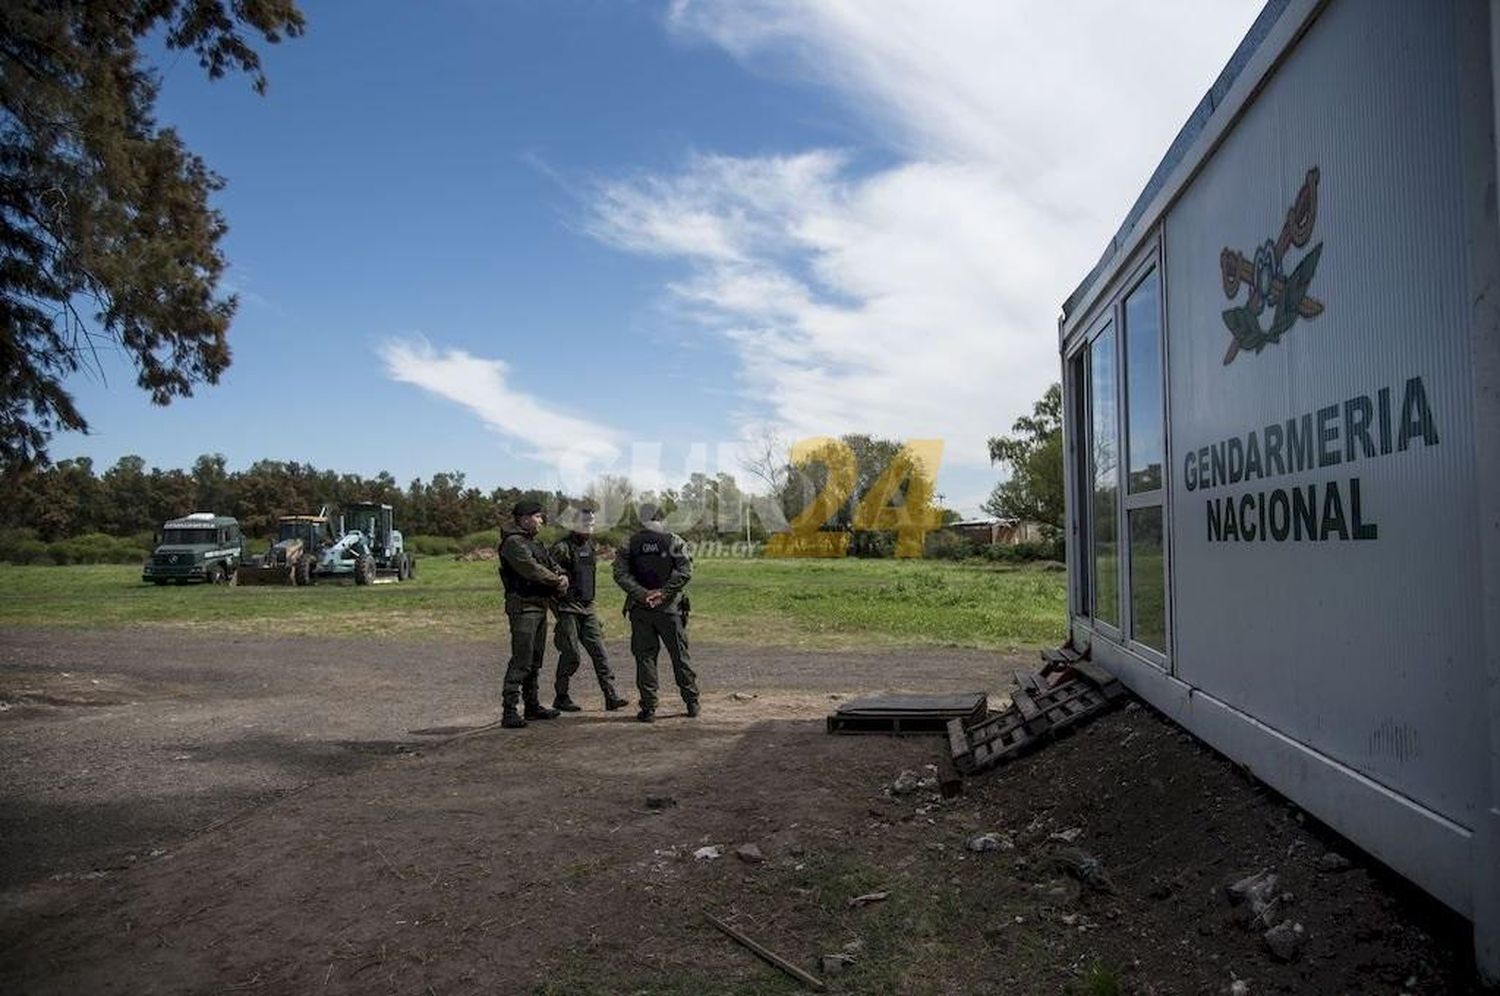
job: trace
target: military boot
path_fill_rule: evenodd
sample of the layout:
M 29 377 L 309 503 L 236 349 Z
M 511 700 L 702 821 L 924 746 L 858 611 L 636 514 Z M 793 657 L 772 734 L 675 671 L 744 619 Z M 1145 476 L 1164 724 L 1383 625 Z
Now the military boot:
M 574 702 L 567 694 L 556 695 L 551 708 L 560 712 L 576 712 L 581 711 L 581 707 Z
M 606 695 L 604 706 L 606 711 L 615 711 L 629 705 L 630 701 L 611 690 Z
M 544 707 L 535 698 L 525 701 L 524 712 L 525 720 L 552 720 L 557 718 L 560 714 L 557 709 Z
M 636 717 L 639 722 L 646 723 L 654 723 L 655 719 L 655 713 L 654 709 L 645 708 L 641 708 Z
M 696 699 L 686 702 L 686 713 L 689 718 L 697 718 L 700 714 L 700 706 L 698 700 Z
M 503 712 L 500 727 L 513 729 L 520 728 L 524 728 L 528 725 L 527 721 L 517 710 L 514 705 L 505 705 Z

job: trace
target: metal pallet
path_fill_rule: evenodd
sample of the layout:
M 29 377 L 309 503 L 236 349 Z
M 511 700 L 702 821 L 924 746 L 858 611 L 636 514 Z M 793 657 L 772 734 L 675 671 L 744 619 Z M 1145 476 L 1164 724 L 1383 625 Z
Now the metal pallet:
M 943 734 L 951 721 L 966 725 L 981 722 L 988 713 L 987 697 L 982 691 L 952 695 L 887 695 L 854 700 L 840 705 L 833 714 L 827 717 L 827 732 L 843 734 Z

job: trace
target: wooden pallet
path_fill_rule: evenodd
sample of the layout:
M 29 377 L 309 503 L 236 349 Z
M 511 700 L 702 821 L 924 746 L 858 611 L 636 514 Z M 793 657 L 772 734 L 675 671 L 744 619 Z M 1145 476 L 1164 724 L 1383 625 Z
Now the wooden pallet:
M 1111 674 L 1093 662 L 1085 659 L 1069 648 L 1043 652 L 1044 666 L 1037 671 L 1018 675 L 1011 706 L 977 724 L 967 725 L 955 719 L 948 724 L 949 747 L 954 765 L 963 774 L 973 774 L 1012 760 L 1060 733 L 1106 711 L 1126 690 Z

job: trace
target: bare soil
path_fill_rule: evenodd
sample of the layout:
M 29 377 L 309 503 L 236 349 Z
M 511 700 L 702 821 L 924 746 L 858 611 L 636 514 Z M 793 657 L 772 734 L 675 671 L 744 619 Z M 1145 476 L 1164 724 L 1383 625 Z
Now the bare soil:
M 940 738 L 835 737 L 822 730 L 835 697 L 874 691 L 989 691 L 996 702 L 1024 659 L 970 651 L 814 653 L 766 648 L 695 647 L 705 693 L 703 717 L 690 721 L 667 698 L 654 726 L 600 711 L 597 688 L 574 685 L 588 711 L 516 732 L 486 727 L 497 717 L 499 648 L 482 644 L 381 645 L 367 641 L 216 640 L 140 631 L 101 634 L 7 629 L 0 647 L 0 992 L 792 993 L 798 987 L 706 924 L 707 909 L 812 971 L 821 955 L 848 950 L 855 960 L 827 982 L 840 992 L 1225 992 L 1237 978 L 1253 993 L 1474 993 L 1468 928 L 1145 708 L 1121 710 L 1003 770 L 968 780 L 965 796 L 943 801 L 929 788 L 892 796 L 888 787 L 904 769 L 926 776 L 943 747 Z M 1224 893 L 1226 883 L 1269 867 L 1281 877 L 1281 915 L 1302 924 L 1307 938 L 1295 961 L 1277 962 Z M 990 830 L 1009 846 L 977 854 L 965 842 Z M 1348 870 L 1322 870 L 1330 849 L 1352 860 Z M 736 857 L 742 844 L 756 844 L 763 861 Z

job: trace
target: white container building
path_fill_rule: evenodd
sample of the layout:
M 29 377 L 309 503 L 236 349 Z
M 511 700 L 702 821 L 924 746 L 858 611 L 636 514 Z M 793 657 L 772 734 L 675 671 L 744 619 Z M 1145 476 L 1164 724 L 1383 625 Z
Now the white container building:
M 1099 263 L 1065 304 L 1060 324 L 1067 458 L 1071 638 L 1144 698 L 1324 822 L 1473 922 L 1480 971 L 1500 978 L 1500 230 L 1497 226 L 1497 63 L 1500 59 L 1500 7 L 1483 0 L 1273 0 L 1181 132 Z

